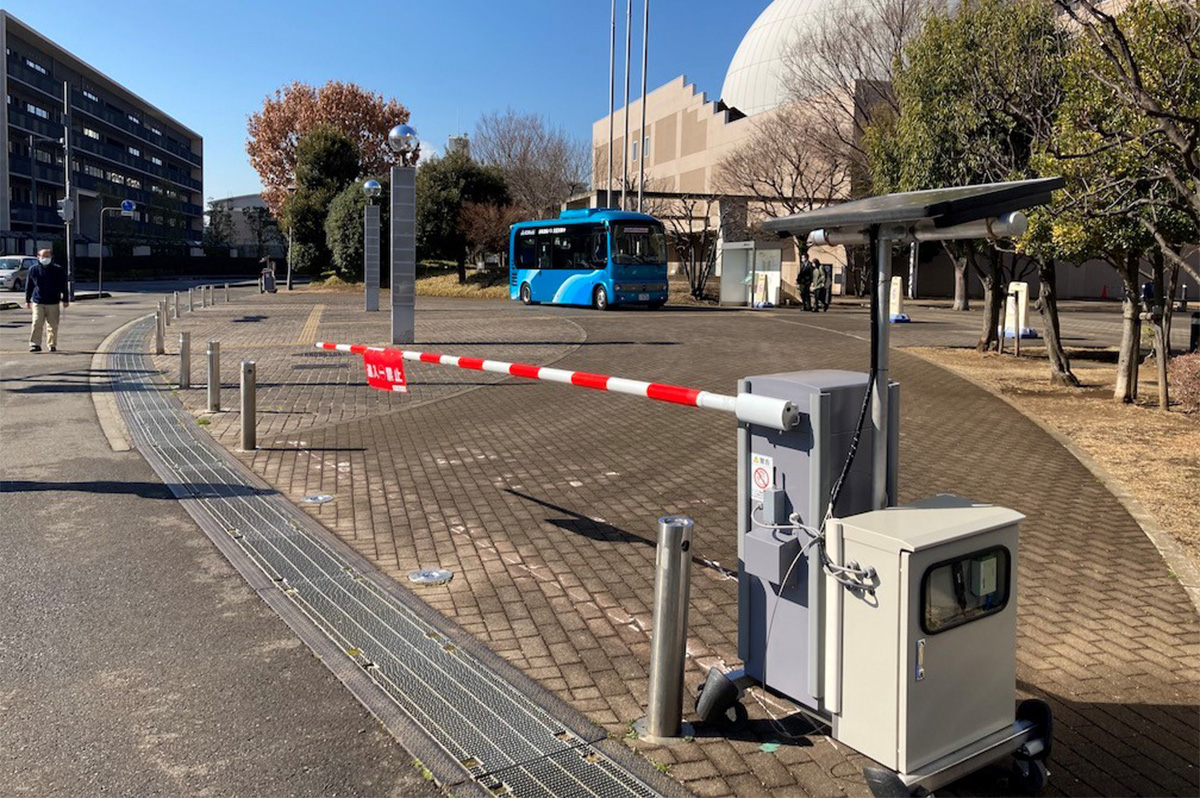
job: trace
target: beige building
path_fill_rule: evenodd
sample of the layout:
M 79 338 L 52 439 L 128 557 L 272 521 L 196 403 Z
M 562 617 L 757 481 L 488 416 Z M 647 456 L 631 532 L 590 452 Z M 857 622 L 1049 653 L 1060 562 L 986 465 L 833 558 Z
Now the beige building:
M 745 299 L 777 301 L 781 282 L 795 283 L 800 254 L 796 242 L 755 233 L 755 221 L 774 210 L 723 185 L 720 163 L 747 144 L 764 124 L 786 104 L 787 94 L 783 80 L 785 51 L 798 31 L 812 20 L 823 0 L 774 0 L 746 33 L 728 69 L 719 99 L 712 99 L 682 75 L 646 94 L 644 130 L 641 125 L 643 100 L 638 99 L 613 113 L 612 178 L 610 195 L 609 116 L 595 121 L 592 132 L 593 192 L 578 198 L 572 205 L 620 206 L 622 185 L 628 186 L 628 207 L 635 210 L 640 174 L 645 172 L 643 209 L 661 218 L 671 228 L 717 239 L 714 267 L 716 276 L 726 285 L 722 301 L 738 301 L 736 282 L 747 283 Z M 835 292 L 843 287 L 844 249 L 813 249 L 812 256 L 835 265 Z M 839 191 L 823 198 L 825 202 L 846 199 L 849 191 Z M 630 133 L 626 142 L 626 114 Z M 679 252 L 672 264 L 678 269 Z

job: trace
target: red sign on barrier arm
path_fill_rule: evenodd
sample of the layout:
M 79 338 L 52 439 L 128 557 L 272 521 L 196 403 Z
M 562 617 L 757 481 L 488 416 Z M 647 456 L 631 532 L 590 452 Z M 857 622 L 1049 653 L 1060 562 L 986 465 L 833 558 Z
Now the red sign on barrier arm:
M 362 352 L 368 385 L 381 390 L 400 392 L 408 392 L 404 370 L 402 353 L 395 350 L 385 350 L 367 349 Z

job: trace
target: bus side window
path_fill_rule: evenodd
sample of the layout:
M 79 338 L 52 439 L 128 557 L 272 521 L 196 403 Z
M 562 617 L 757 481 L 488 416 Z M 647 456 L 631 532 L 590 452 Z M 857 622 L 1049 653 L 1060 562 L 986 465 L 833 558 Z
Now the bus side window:
M 536 268 L 536 235 L 531 231 L 520 231 L 517 242 L 516 251 L 516 264 L 518 268 Z
M 599 227 L 592 230 L 589 250 L 590 254 L 592 268 L 599 269 L 606 269 L 608 260 L 608 237 L 606 229 Z
M 552 260 L 553 240 L 553 236 L 547 231 L 539 230 L 537 237 L 537 268 L 542 269 L 548 269 L 553 268 Z

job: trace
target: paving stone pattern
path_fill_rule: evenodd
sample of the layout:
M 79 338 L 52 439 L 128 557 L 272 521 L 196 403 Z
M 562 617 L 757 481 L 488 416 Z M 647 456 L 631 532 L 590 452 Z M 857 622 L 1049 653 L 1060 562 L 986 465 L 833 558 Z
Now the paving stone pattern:
M 646 707 L 656 517 L 685 512 L 697 520 L 686 682 L 691 693 L 710 665 L 736 666 L 736 584 L 726 569 L 736 568 L 734 425 L 726 415 L 581 390 L 436 367 L 413 371 L 414 391 L 405 398 L 366 389 L 353 355 L 302 352 L 295 339 L 315 304 L 324 304 L 319 337 L 376 341 L 386 335 L 386 314 L 368 319 L 349 298 L 316 294 L 268 298 L 252 333 L 220 305 L 183 322 L 231 342 L 249 334 L 264 383 L 279 385 L 260 396 L 260 405 L 296 414 L 283 421 L 262 414 L 259 451 L 238 456 L 293 499 L 318 491 L 336 498 L 307 510 L 398 580 L 417 567 L 442 566 L 456 571 L 452 583 L 422 592 L 427 602 L 619 737 Z M 1200 725 L 1200 624 L 1186 596 L 1131 516 L 1070 454 L 1009 406 L 942 369 L 898 351 L 893 356 L 893 376 L 901 382 L 901 500 L 950 491 L 1024 512 L 1019 580 L 1018 692 L 1049 699 L 1057 716 L 1050 794 L 1198 794 L 1196 759 Z M 848 309 L 828 314 L 671 309 L 614 313 L 423 298 L 418 303 L 418 348 L 540 362 L 562 356 L 559 366 L 731 392 L 740 376 L 808 368 L 868 368 L 866 312 Z M 821 735 L 784 699 L 751 691 L 749 723 L 737 730 L 699 727 L 695 742 L 666 748 L 629 741 L 697 795 L 864 794 L 863 757 Z M 954 785 L 959 794 L 1005 794 L 1005 771 L 993 768 Z M 221 419 L 209 428 L 231 447 L 236 426 Z M 204 393 L 193 389 L 180 398 L 197 411 Z

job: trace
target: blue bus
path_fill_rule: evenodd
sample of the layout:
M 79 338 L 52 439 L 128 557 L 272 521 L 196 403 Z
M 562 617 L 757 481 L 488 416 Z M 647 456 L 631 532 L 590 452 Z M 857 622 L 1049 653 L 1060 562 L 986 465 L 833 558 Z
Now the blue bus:
M 558 218 L 513 224 L 510 233 L 510 298 L 527 304 L 544 303 L 587 305 L 603 310 L 622 305 L 639 304 L 657 308 L 666 303 L 668 294 L 666 241 L 662 224 L 650 215 L 608 209 L 565 210 Z

